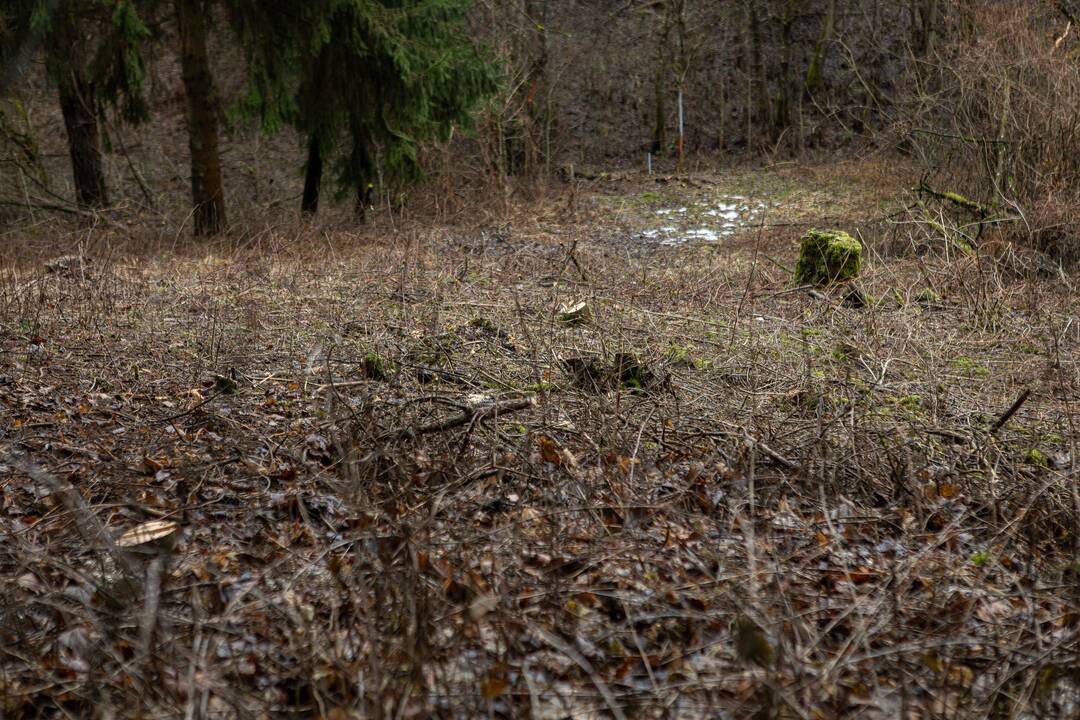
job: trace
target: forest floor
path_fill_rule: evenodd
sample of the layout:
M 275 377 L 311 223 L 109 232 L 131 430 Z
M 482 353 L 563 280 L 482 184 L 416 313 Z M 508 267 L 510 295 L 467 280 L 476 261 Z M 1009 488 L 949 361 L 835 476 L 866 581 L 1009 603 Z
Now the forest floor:
M 675 177 L 601 176 L 485 227 L 401 227 L 353 233 L 296 224 L 272 227 L 214 252 L 191 245 L 138 253 L 116 251 L 123 227 L 34 231 L 0 275 L 0 716 L 8 717 L 461 717 L 601 718 L 1064 717 L 1080 713 L 1079 332 L 1076 278 L 1019 249 L 992 242 L 968 252 L 939 238 L 949 208 L 916 206 L 903 178 L 852 164 Z M 800 235 L 813 225 L 844 228 L 867 243 L 860 305 L 842 288 L 796 288 L 790 281 Z M 130 536 L 108 541 L 149 521 L 173 537 L 152 556 Z M 88 263 L 51 263 L 60 242 L 80 243 Z

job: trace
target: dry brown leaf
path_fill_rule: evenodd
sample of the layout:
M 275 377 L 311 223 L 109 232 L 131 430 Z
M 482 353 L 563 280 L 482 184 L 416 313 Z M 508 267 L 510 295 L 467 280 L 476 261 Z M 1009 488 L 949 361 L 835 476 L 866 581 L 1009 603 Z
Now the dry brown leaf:
M 503 693 L 509 686 L 508 681 L 504 678 L 486 678 L 482 684 L 482 690 L 484 698 L 488 700 L 493 700 Z
M 975 677 L 972 669 L 964 665 L 956 664 L 950 667 L 947 674 L 949 684 L 959 687 L 969 688 L 973 685 Z
M 116 540 L 116 544 L 121 547 L 133 547 L 167 539 L 177 534 L 180 527 L 177 522 L 165 520 L 155 520 L 146 522 L 132 528 L 125 532 Z
M 555 442 L 549 437 L 545 435 L 540 435 L 537 440 L 540 453 L 542 460 L 546 462 L 550 462 L 556 464 L 562 464 L 563 458 Z

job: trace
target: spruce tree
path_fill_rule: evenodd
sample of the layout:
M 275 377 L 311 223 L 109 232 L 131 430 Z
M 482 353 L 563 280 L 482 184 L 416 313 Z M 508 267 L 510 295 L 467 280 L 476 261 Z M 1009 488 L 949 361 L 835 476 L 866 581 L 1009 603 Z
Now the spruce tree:
M 0 8 L 0 94 L 4 93 L 11 84 L 17 79 L 44 38 L 48 18 L 61 0 L 12 0 Z
M 354 193 L 358 214 L 362 217 L 377 178 L 387 183 L 415 181 L 423 176 L 417 154 L 422 143 L 435 139 L 447 140 L 455 127 L 469 128 L 474 108 L 497 89 L 494 68 L 470 39 L 465 20 L 472 0 L 314 0 L 283 11 L 279 3 L 237 2 L 238 28 L 249 54 L 252 89 L 248 102 L 269 125 L 286 120 L 306 137 L 308 154 L 302 209 L 311 213 L 317 209 L 324 166 L 334 163 L 339 191 Z
M 151 35 L 140 19 L 134 0 L 14 0 L 5 11 L 5 23 L 11 43 L 5 43 L 4 83 L 11 78 L 39 40 L 44 47 L 48 77 L 56 86 L 68 140 L 76 198 L 79 204 L 88 207 L 103 207 L 109 203 L 102 162 L 100 121 L 109 107 L 116 110 L 125 121 L 136 123 L 147 119 L 147 109 L 143 99 L 144 68 L 141 50 Z

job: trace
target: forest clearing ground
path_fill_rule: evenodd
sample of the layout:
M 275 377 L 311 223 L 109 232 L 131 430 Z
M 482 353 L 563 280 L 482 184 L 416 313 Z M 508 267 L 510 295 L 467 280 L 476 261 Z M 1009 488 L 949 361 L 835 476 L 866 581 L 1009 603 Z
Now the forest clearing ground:
M 135 703 L 152 715 L 180 706 L 238 716 L 259 711 L 407 717 L 744 717 L 762 707 L 780 717 L 982 716 L 1053 717 L 1075 712 L 1080 683 L 1077 428 L 1079 326 L 1074 278 L 1036 273 L 1022 254 L 928 246 L 898 178 L 857 166 L 782 166 L 765 172 L 658 179 L 627 174 L 604 177 L 490 227 L 374 232 L 361 243 L 342 231 L 292 225 L 260 231 L 232 252 L 109 253 L 110 225 L 88 242 L 91 265 L 47 273 L 43 258 L 25 257 L 0 276 L 0 575 L 0 628 L 22 662 L 0 668 L 0 710 L 16 715 L 52 703 L 70 712 Z M 146 598 L 113 598 L 106 590 L 119 574 L 108 549 L 83 542 L 84 516 L 28 474 L 28 462 L 78 489 L 93 514 L 117 533 L 149 520 L 176 519 L 184 533 L 161 584 L 152 655 L 137 654 Z M 838 289 L 811 294 L 789 282 L 799 235 L 813 225 L 844 228 L 865 240 L 864 307 L 848 307 Z M 648 231 L 723 228 L 714 203 L 735 196 L 765 203 L 719 242 L 661 245 Z M 677 222 L 656 213 L 686 207 Z

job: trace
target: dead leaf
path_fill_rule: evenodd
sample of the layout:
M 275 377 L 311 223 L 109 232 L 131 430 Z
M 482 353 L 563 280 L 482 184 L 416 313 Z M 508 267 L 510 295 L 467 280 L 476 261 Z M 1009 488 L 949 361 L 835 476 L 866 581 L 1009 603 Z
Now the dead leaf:
M 154 544 L 158 545 L 164 548 L 170 548 L 175 544 L 180 528 L 179 524 L 173 521 L 163 520 L 155 520 L 140 524 L 123 533 L 116 541 L 117 546 L 126 548 Z
M 563 459 L 555 442 L 549 437 L 541 434 L 538 438 L 538 444 L 542 461 L 549 462 L 556 464 L 561 464 Z
M 482 684 L 482 690 L 484 698 L 488 700 L 493 700 L 503 693 L 509 686 L 508 681 L 504 678 L 489 677 L 484 680 Z
M 617 666 L 613 672 L 613 679 L 620 680 L 624 678 L 637 663 L 638 659 L 634 657 L 628 657 L 618 666 Z
M 947 676 L 948 681 L 951 685 L 964 688 L 970 688 L 974 683 L 975 675 L 972 669 L 964 665 L 958 664 L 954 664 L 949 669 Z
M 574 325 L 584 323 L 591 319 L 592 315 L 591 311 L 588 305 L 585 301 L 578 301 L 580 302 L 563 304 L 560 308 L 556 316 L 556 321 L 569 325 Z

